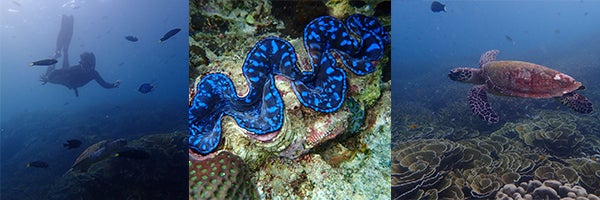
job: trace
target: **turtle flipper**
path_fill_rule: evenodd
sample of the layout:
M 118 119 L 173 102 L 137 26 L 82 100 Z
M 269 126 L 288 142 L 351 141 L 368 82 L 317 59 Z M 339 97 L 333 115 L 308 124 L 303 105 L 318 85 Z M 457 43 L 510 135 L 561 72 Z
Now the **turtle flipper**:
M 593 105 L 591 101 L 590 101 L 584 96 L 580 94 L 576 93 L 569 93 L 557 98 L 557 100 L 561 103 L 568 107 L 572 110 L 581 113 L 591 113 L 593 110 Z
M 499 122 L 499 117 L 495 111 L 491 107 L 488 102 L 487 97 L 487 92 L 485 91 L 485 87 L 481 86 L 477 86 L 470 89 L 468 93 L 468 100 L 473 113 L 483 119 L 491 123 L 495 123 Z
M 499 52 L 499 50 L 493 49 L 495 50 L 490 50 L 481 55 L 479 63 L 479 66 L 480 68 L 485 64 L 492 61 L 496 60 L 496 56 Z

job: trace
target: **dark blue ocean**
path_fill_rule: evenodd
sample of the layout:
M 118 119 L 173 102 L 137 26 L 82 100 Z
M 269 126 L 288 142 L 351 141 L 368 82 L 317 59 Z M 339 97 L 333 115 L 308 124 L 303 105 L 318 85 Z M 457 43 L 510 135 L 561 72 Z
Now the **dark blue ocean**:
M 436 197 L 457 198 L 500 198 L 496 192 L 506 184 L 517 185 L 534 181 L 558 180 L 562 184 L 580 185 L 589 193 L 598 195 L 600 191 L 598 172 L 600 172 L 600 120 L 598 108 L 600 101 L 600 1 L 578 1 L 441 1 L 446 7 L 446 12 L 433 12 L 430 8 L 432 1 L 392 1 L 392 146 L 392 177 L 392 198 L 404 199 Z M 499 49 L 497 60 L 514 60 L 531 62 L 558 70 L 582 82 L 586 89 L 575 91 L 595 103 L 595 110 L 589 114 L 576 113 L 554 99 L 533 99 L 488 95 L 488 102 L 501 119 L 498 123 L 489 123 L 472 114 L 466 95 L 473 85 L 450 80 L 447 75 L 452 68 L 467 67 L 477 68 L 480 57 L 485 51 Z M 440 163 L 431 162 L 423 169 L 418 165 L 418 170 L 427 171 L 431 169 L 436 172 L 424 176 L 406 174 L 417 173 L 417 166 L 408 167 L 403 164 L 432 159 L 408 154 L 419 149 L 435 149 L 430 144 L 447 145 L 445 151 L 451 152 L 455 148 L 481 152 L 468 162 L 462 156 L 444 157 L 461 153 L 437 154 Z M 562 171 L 575 171 L 573 178 L 566 178 Z M 422 180 L 403 179 L 417 176 Z M 510 180 L 504 178 L 513 175 L 519 176 Z
M 1 98 L 0 161 L 1 199 L 46 199 L 51 187 L 71 166 L 79 154 L 87 147 L 101 140 L 121 138 L 133 140 L 145 135 L 171 133 L 176 131 L 185 132 L 187 128 L 188 72 L 188 1 L 128 1 L 106 0 L 91 1 L 73 0 L 34 1 L 29 0 L 0 1 L 0 36 Z M 96 59 L 96 69 L 106 82 L 122 81 L 118 88 L 110 89 L 103 88 L 93 80 L 79 89 L 79 98 L 67 87 L 50 83 L 42 85 L 38 78 L 46 71 L 46 66 L 27 66 L 31 62 L 48 58 L 53 55 L 61 22 L 61 15 L 72 15 L 74 19 L 74 28 L 69 52 L 70 64 L 75 66 L 79 61 L 79 54 L 83 52 L 94 52 Z M 62 146 L 69 139 L 81 140 L 83 144 L 79 148 L 68 150 Z M 156 86 L 155 90 L 144 95 L 137 90 L 142 83 L 151 83 Z M 180 28 L 181 32 L 161 43 L 157 41 L 166 33 L 173 28 Z M 27 162 L 42 161 L 48 164 L 47 168 L 27 168 Z M 124 39 L 129 35 L 137 36 L 140 41 L 132 42 Z M 62 56 L 57 65 L 57 70 L 62 64 Z M 187 184 L 187 179 L 180 180 Z

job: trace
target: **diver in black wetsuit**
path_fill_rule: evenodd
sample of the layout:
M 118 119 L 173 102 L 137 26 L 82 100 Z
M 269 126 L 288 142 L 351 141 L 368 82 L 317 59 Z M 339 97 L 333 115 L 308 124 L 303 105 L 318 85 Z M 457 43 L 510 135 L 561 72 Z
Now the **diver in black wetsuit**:
M 92 80 L 96 80 L 97 83 L 106 89 L 115 88 L 120 84 L 119 80 L 113 83 L 106 83 L 104 80 L 95 69 L 95 57 L 93 53 L 89 52 L 85 52 L 80 55 L 80 60 L 79 65 L 69 66 L 68 55 L 68 50 L 73 30 L 73 17 L 64 15 L 62 17 L 61 29 L 58 36 L 57 42 L 57 46 L 54 58 L 55 59 L 61 56 L 61 51 L 62 49 L 63 65 L 61 69 L 55 69 L 54 65 L 50 66 L 45 73 L 40 78 L 44 85 L 48 82 L 63 85 L 70 89 L 74 90 L 77 97 L 79 94 L 77 88 L 82 87 Z
M 71 66 L 53 70 L 46 74 L 41 77 L 41 81 L 45 83 L 48 82 L 56 84 L 60 84 L 65 86 L 70 89 L 74 90 L 76 96 L 79 96 L 77 88 L 81 87 L 85 85 L 92 80 L 96 80 L 97 83 L 103 87 L 109 89 L 118 87 L 120 81 L 118 80 L 114 83 L 106 83 L 103 79 L 95 69 L 95 57 L 93 53 L 85 52 L 80 55 L 81 60 L 78 65 Z

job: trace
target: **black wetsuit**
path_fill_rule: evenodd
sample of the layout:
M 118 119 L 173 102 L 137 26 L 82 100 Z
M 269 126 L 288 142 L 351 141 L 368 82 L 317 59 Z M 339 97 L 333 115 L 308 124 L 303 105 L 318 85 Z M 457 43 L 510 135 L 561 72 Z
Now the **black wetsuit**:
M 107 83 L 99 74 L 96 70 L 92 69 L 85 69 L 80 65 L 76 65 L 70 67 L 59 69 L 54 70 L 47 75 L 47 82 L 64 85 L 68 88 L 74 90 L 76 96 L 79 96 L 77 88 L 84 86 L 92 80 L 96 80 L 97 83 L 103 87 L 108 89 L 117 87 L 119 85 L 115 83 Z
M 57 46 L 54 57 L 55 59 L 61 56 L 61 50 L 63 59 L 62 68 L 56 70 L 54 64 L 47 69 L 46 73 L 41 76 L 40 80 L 44 84 L 48 82 L 63 85 L 70 89 L 74 90 L 77 97 L 79 94 L 77 88 L 84 86 L 92 80 L 96 80 L 97 83 L 103 87 L 109 89 L 118 87 L 120 82 L 118 80 L 114 83 L 107 83 L 99 74 L 95 69 L 95 57 L 93 53 L 89 52 L 85 52 L 80 55 L 80 65 L 69 66 L 69 55 L 68 51 L 73 31 L 73 22 L 74 20 L 72 16 L 63 15 L 62 18 L 61 28 L 57 40 Z

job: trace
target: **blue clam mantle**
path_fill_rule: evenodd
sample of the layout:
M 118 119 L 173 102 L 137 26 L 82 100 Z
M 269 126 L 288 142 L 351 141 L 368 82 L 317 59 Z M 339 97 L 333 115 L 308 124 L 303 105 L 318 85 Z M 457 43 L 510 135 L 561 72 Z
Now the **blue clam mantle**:
M 345 70 L 337 67 L 336 59 L 331 52 L 335 52 L 341 59 L 346 68 L 358 75 L 366 75 L 376 70 L 376 63 L 383 56 L 384 45 L 390 43 L 388 34 L 377 20 L 371 17 L 356 14 L 348 17 L 345 25 L 339 20 L 329 16 L 325 16 L 314 19 L 304 29 L 304 45 L 308 53 L 312 71 L 302 71 L 296 67 L 296 54 L 292 45 L 287 41 L 274 37 L 268 37 L 258 42 L 247 55 L 242 68 L 243 74 L 248 82 L 249 90 L 245 97 L 238 97 L 232 82 L 226 75 L 218 73 L 206 75 L 199 82 L 196 88 L 196 94 L 189 109 L 189 127 L 190 131 L 189 144 L 191 149 L 202 154 L 207 154 L 213 151 L 219 144 L 221 131 L 221 120 L 223 115 L 232 116 L 240 127 L 259 135 L 277 131 L 282 127 L 284 116 L 284 103 L 274 83 L 274 75 L 281 75 L 291 80 L 293 89 L 301 104 L 319 112 L 330 113 L 339 109 L 344 101 L 347 87 Z M 350 33 L 359 36 L 360 40 L 353 38 Z

